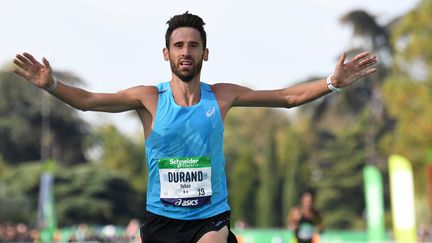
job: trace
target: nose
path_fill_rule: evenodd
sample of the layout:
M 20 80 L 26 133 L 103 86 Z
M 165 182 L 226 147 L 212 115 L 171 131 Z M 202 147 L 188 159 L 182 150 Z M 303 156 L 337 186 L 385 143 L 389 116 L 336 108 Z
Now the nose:
M 191 54 L 191 49 L 188 45 L 184 45 L 181 51 L 181 56 L 185 57 L 186 56 L 190 56 Z

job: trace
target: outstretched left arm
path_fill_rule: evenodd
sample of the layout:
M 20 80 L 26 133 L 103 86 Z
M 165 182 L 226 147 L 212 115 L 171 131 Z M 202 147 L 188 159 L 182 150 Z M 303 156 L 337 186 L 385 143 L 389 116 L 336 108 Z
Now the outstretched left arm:
M 357 55 L 349 61 L 345 63 L 345 52 L 340 56 L 339 60 L 334 69 L 334 73 L 327 78 L 321 79 L 314 81 L 302 83 L 287 88 L 275 90 L 253 90 L 249 88 L 234 84 L 224 83 L 215 84 L 211 87 L 216 95 L 223 119 L 231 107 L 283 107 L 288 108 L 298 106 L 309 102 L 318 98 L 335 90 L 347 87 L 360 78 L 370 75 L 376 72 L 376 68 L 370 67 L 378 62 L 375 55 L 370 55 L 367 51 Z M 331 81 L 331 86 L 326 82 Z
M 377 61 L 376 56 L 365 52 L 357 55 L 347 62 L 345 64 L 345 52 L 341 55 L 338 62 L 335 67 L 334 72 L 330 77 L 331 84 L 329 85 L 326 78 L 310 82 L 301 83 L 287 88 L 276 90 L 254 90 L 240 86 L 231 84 L 225 84 L 225 94 L 229 94 L 231 96 L 232 100 L 231 106 L 268 107 L 285 107 L 287 108 L 301 105 L 316 99 L 333 91 L 329 88 L 336 89 L 347 87 L 360 78 L 370 75 L 376 71 L 376 68 L 371 68 Z

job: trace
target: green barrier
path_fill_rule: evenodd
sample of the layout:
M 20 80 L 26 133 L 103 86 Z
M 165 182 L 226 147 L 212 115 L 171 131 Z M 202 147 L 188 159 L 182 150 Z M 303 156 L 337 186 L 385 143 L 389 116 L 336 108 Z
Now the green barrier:
M 326 231 L 326 232 L 320 235 L 320 240 L 323 242 L 340 242 L 344 241 L 351 242 L 368 242 L 368 235 L 367 231 Z
M 236 235 L 238 239 L 239 243 L 293 243 L 295 242 L 294 232 L 283 229 L 247 229 L 241 230 L 237 229 L 233 229 L 233 231 Z M 367 231 L 326 231 L 320 235 L 320 243 L 335 242 L 341 243 L 344 242 L 368 242 L 368 236 Z M 384 240 L 390 240 L 390 238 L 387 234 Z
M 293 232 L 287 230 L 281 229 L 248 229 L 242 230 L 234 229 L 233 231 L 237 238 L 240 243 L 292 243 L 295 238 Z

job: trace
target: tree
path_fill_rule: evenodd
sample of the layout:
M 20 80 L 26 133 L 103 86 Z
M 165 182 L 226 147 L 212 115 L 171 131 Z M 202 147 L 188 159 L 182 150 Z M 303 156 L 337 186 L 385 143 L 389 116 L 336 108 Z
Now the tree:
M 356 125 L 351 129 L 342 134 L 336 136 L 328 135 L 327 141 L 323 141 L 322 149 L 318 150 L 315 155 L 319 163 L 314 165 L 319 166 L 320 174 L 315 186 L 318 192 L 316 203 L 317 208 L 323 210 L 324 225 L 329 228 L 344 229 L 364 229 L 363 213 L 365 206 L 363 188 L 363 179 L 362 170 L 367 160 L 366 144 L 363 138 L 368 123 L 367 116 L 359 118 Z
M 16 187 L 13 191 L 9 186 L 9 184 L 4 183 L 1 179 L 5 175 L 10 174 L 10 169 L 2 159 L 0 156 L 0 223 L 1 222 L 24 222 L 28 220 L 29 215 L 31 215 L 31 200 L 29 200 L 28 196 L 23 193 L 18 193 Z
M 142 210 L 146 204 L 140 204 L 144 201 L 138 197 L 140 196 L 128 181 L 126 177 L 98 166 L 92 165 L 79 165 L 72 168 L 63 168 L 57 171 L 55 181 L 56 186 L 55 189 L 56 211 L 60 225 L 70 225 L 82 222 L 97 224 L 119 224 L 126 225 L 131 218 L 142 218 Z
M 417 207 L 417 214 L 420 222 L 426 223 L 430 222 L 428 210 L 427 187 L 422 186 L 427 183 L 426 166 L 432 162 L 432 139 L 430 135 L 432 130 L 432 60 L 432 48 L 430 44 L 432 40 L 432 2 L 428 0 L 422 0 L 414 9 L 400 19 L 395 25 L 392 41 L 395 50 L 392 74 L 386 79 L 383 89 L 385 103 L 389 110 L 390 115 L 396 120 L 393 132 L 388 134 L 381 142 L 381 147 L 388 153 L 397 153 L 407 157 L 413 164 Z
M 284 132 L 278 136 L 278 149 L 280 161 L 281 163 L 278 170 L 281 174 L 281 178 L 280 183 L 282 187 L 281 197 L 278 201 L 282 202 L 281 209 L 282 207 L 280 220 L 286 225 L 286 219 L 292 207 L 299 205 L 301 191 L 302 193 L 306 189 L 312 187 L 311 172 L 311 168 L 309 163 L 307 163 L 306 142 L 308 130 L 307 131 L 308 126 L 305 120 L 304 121 L 299 117 L 289 126 L 288 126 Z
M 257 212 L 256 210 L 258 221 L 257 226 L 262 227 L 272 227 L 276 226 L 277 215 L 276 212 L 279 211 L 277 207 L 277 194 L 280 193 L 279 177 L 275 175 L 278 170 L 277 166 L 278 164 L 276 151 L 275 130 L 273 122 L 273 117 L 271 112 L 267 112 L 269 121 L 267 125 L 268 125 L 268 129 L 267 133 L 263 136 L 265 140 L 267 136 L 267 141 L 265 161 L 262 162 L 260 166 L 259 181 L 259 185 L 257 195 Z
M 274 109 L 251 109 L 245 108 L 232 110 L 225 120 L 225 152 L 227 165 L 226 167 L 230 201 L 232 208 L 234 222 L 238 219 L 246 220 L 252 226 L 271 227 L 282 226 L 287 213 L 295 200 L 294 190 L 286 189 L 290 186 L 297 189 L 305 180 L 303 176 L 308 173 L 298 172 L 306 168 L 299 162 L 304 154 L 301 148 L 303 143 L 302 138 L 289 122 L 287 114 Z
M 141 196 L 131 185 L 124 176 L 106 169 L 100 166 L 88 164 L 69 166 L 58 165 L 55 169 L 54 196 L 55 208 L 59 226 L 71 225 L 83 222 L 98 224 L 125 224 L 132 218 L 142 218 L 142 209 L 146 206 Z M 42 166 L 40 162 L 35 162 L 9 168 L 0 179 L 0 210 L 1 216 L 13 222 L 23 222 L 35 225 L 37 211 L 39 187 L 39 178 L 42 171 Z
M 146 193 L 147 178 L 145 166 L 146 162 L 145 155 L 144 142 L 142 137 L 137 141 L 120 133 L 116 127 L 112 125 L 108 125 L 97 128 L 95 132 L 90 135 L 87 142 L 88 146 L 91 150 L 99 151 L 100 155 L 92 161 L 94 164 L 101 165 L 111 171 L 124 175 L 134 187 L 137 190 L 143 193 Z
M 0 154 L 7 163 L 17 163 L 35 160 L 39 160 L 41 155 L 41 106 L 44 99 L 47 98 L 52 110 L 50 117 L 49 116 L 52 134 L 52 147 L 51 154 L 59 161 L 70 164 L 75 163 L 86 162 L 83 154 L 84 148 L 83 144 L 85 135 L 87 131 L 87 124 L 80 118 L 75 110 L 52 97 L 44 97 L 42 91 L 8 71 L 0 71 L 0 115 L 2 118 L 0 121 Z M 57 72 L 56 76 L 67 82 L 79 82 L 78 78 L 69 73 L 61 72 Z

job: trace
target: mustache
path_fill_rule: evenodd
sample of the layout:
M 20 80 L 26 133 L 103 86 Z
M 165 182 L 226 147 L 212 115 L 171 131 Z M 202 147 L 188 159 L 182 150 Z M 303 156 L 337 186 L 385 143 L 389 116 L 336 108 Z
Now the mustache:
M 182 58 L 177 62 L 180 63 L 183 61 L 189 61 L 193 63 L 195 63 L 195 59 L 191 56 L 190 57 L 186 57 Z

